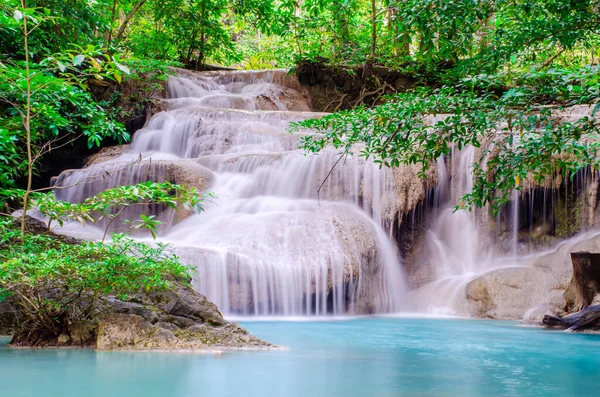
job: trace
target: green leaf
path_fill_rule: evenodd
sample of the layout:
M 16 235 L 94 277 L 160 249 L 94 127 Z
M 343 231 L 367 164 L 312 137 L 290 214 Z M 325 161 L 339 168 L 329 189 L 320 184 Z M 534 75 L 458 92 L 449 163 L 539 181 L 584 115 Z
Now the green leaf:
M 128 75 L 132 73 L 131 72 L 129 68 L 125 65 L 119 63 L 115 61 L 115 66 L 124 73 Z
M 82 64 L 85 59 L 85 56 L 83 55 L 78 55 L 74 57 L 72 62 L 74 66 L 78 66 Z

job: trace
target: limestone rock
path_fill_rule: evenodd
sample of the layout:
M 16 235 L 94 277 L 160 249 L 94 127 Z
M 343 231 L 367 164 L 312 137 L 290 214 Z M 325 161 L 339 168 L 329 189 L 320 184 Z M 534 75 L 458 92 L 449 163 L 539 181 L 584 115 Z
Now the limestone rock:
M 469 314 L 478 317 L 484 317 L 506 319 L 523 319 L 526 315 L 531 320 L 537 321 L 540 317 L 534 313 L 545 308 L 550 315 L 562 315 L 564 311 L 573 309 L 573 295 L 569 292 L 573 273 L 571 259 L 571 252 L 583 251 L 600 252 L 600 235 L 596 232 L 589 232 L 559 244 L 554 251 L 533 257 L 524 263 L 525 267 L 515 267 L 500 269 L 486 274 L 470 282 L 466 288 L 466 296 L 469 303 Z
M 106 147 L 102 148 L 99 152 L 92 155 L 87 158 L 85 163 L 85 167 L 89 167 L 95 165 L 111 160 L 113 160 L 117 158 L 127 151 L 129 144 L 122 144 L 124 145 Z
M 508 268 L 489 273 L 470 282 L 466 288 L 466 295 L 468 302 L 469 311 L 473 316 L 483 318 L 510 319 L 522 319 L 528 310 L 548 301 L 551 293 L 557 286 L 554 279 L 554 274 L 544 269 L 536 268 Z
M 59 186 L 77 186 L 84 183 L 84 188 L 61 189 L 56 192 L 58 199 L 74 202 L 81 202 L 90 197 L 108 189 L 115 188 L 119 186 L 130 185 L 147 181 L 162 182 L 166 181 L 196 189 L 200 192 L 207 191 L 215 175 L 210 170 L 191 160 L 158 160 L 154 161 L 146 160 L 140 162 L 120 160 L 96 164 L 107 159 L 93 159 L 89 167 L 78 170 L 67 170 L 61 173 L 55 184 Z M 178 223 L 195 212 L 192 208 L 186 209 L 182 206 L 175 211 L 165 206 L 154 206 L 152 215 L 159 215 L 159 220 L 163 222 L 159 230 Z M 127 208 L 113 224 L 120 225 L 124 219 L 138 219 L 143 210 L 139 208 Z
M 112 313 L 103 318 L 99 325 L 96 346 L 98 350 L 148 350 L 152 349 L 169 350 L 192 350 L 212 347 L 243 348 L 241 347 L 266 348 L 274 346 L 251 335 L 244 329 L 225 320 L 216 306 L 205 297 L 180 283 L 175 289 L 169 291 L 147 294 L 141 294 L 131 297 L 131 301 L 124 302 L 113 298 L 109 302 L 112 308 Z
M 99 324 L 96 346 L 97 350 L 197 350 L 211 348 L 273 348 L 274 346 L 251 335 L 241 327 L 229 323 L 219 326 L 210 326 L 206 324 L 197 324 L 186 330 L 175 329 L 170 330 L 157 324 L 153 325 L 139 316 L 131 314 L 113 314 L 106 316 Z
M 112 314 L 107 316 L 99 325 L 96 346 L 97 350 L 112 350 L 126 348 L 136 349 L 140 346 L 147 349 L 155 347 L 150 345 L 151 337 L 152 325 L 139 316 L 131 314 Z
M 165 329 L 171 331 L 171 332 L 180 330 L 181 328 L 173 323 L 167 322 L 162 322 L 162 321 L 155 324 L 157 327 Z
M 104 314 L 93 321 L 85 321 L 71 325 L 69 329 L 57 336 L 39 333 L 32 335 L 26 330 L 15 334 L 11 343 L 16 346 L 55 347 L 95 347 L 99 350 L 192 350 L 218 348 L 275 348 L 276 346 L 250 335 L 245 329 L 226 321 L 213 303 L 183 283 L 178 282 L 172 290 L 163 292 L 138 294 L 123 300 L 112 297 L 101 298 Z M 7 301 L 0 303 L 0 327 L 4 326 L 4 313 L 12 313 Z M 9 334 L 13 334 L 15 324 L 9 321 L 6 327 L 0 330 Z

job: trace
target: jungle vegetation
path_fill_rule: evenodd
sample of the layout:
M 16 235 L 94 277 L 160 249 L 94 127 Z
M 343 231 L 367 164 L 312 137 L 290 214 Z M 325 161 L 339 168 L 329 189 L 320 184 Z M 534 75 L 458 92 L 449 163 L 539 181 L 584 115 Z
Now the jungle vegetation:
M 128 293 L 140 288 L 163 288 L 169 276 L 182 277 L 187 272 L 164 247 L 143 246 L 119 235 L 112 242 L 65 245 L 50 234 L 39 236 L 25 231 L 27 209 L 35 205 L 57 224 L 68 220 L 95 221 L 91 213 L 110 216 L 126 206 L 155 201 L 163 206 L 200 205 L 202 197 L 185 187 L 150 184 L 106 192 L 89 202 L 75 205 L 54 201 L 48 187 L 36 189 L 33 182 L 43 167 L 43 159 L 52 151 L 83 142 L 91 150 L 105 144 L 126 143 L 131 137 L 124 124 L 151 103 L 153 92 L 160 90 L 174 67 L 201 70 L 215 65 L 248 69 L 289 68 L 292 73 L 297 64 L 308 61 L 352 72 L 361 66 L 366 79 L 378 80 L 370 72 L 378 66 L 410 75 L 417 83 L 410 90 L 382 95 L 370 106 L 363 105 L 300 124 L 317 130 L 300 145 L 310 154 L 332 145 L 342 158 L 360 146 L 360 154 L 392 168 L 407 163 L 421 164 L 424 171 L 439 157 L 471 145 L 481 149 L 474 165 L 475 186 L 460 205 L 468 208 L 489 205 L 496 212 L 527 177 L 540 183 L 558 173 L 568 178 L 585 168 L 598 169 L 598 119 L 600 92 L 600 0 L 3 0 L 0 6 L 0 194 L 5 219 L 0 222 L 0 284 L 5 294 L 28 296 L 35 288 L 66 288 L 65 302 L 71 302 L 70 294 Z M 30 321 L 48 329 L 59 328 L 60 322 L 88 314 L 60 302 L 26 302 L 22 306 L 30 315 Z M 577 119 L 563 117 L 565 107 L 583 105 L 590 110 Z M 131 225 L 156 230 L 156 219 L 129 220 Z M 101 281 L 117 271 L 122 275 L 118 284 L 107 285 Z M 22 208 L 21 223 L 8 220 L 11 210 Z M 425 121 L 425 115 L 448 114 L 432 125 Z M 60 274 L 52 285 L 38 284 L 50 274 Z M 91 271 L 87 264 L 91 257 L 99 264 Z M 138 88 L 134 96 L 126 88 L 133 84 Z M 142 273 L 153 277 L 140 279 Z

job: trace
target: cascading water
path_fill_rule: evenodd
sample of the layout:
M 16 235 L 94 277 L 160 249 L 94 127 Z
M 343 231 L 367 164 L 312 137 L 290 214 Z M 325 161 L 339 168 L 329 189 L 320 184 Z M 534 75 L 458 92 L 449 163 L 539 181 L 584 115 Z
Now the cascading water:
M 106 188 L 150 179 L 183 182 L 215 193 L 216 199 L 206 204 L 204 213 L 190 215 L 184 220 L 166 216 L 167 225 L 159 239 L 173 246 L 183 260 L 197 268 L 196 288 L 217 304 L 225 314 L 293 316 L 397 311 L 404 308 L 405 290 L 403 275 L 395 247 L 382 229 L 394 198 L 390 196 L 394 176 L 390 170 L 381 171 L 374 163 L 351 157 L 345 166 L 335 169 L 322 187 L 317 201 L 317 190 L 337 159 L 337 153 L 327 150 L 318 156 L 306 157 L 297 148 L 299 137 L 309 132 L 288 133 L 287 126 L 291 122 L 321 115 L 309 112 L 308 99 L 295 79 L 282 71 L 266 72 L 231 72 L 187 73 L 170 79 L 168 110 L 155 115 L 144 128 L 136 133 L 130 147 L 121 155 L 82 170 L 64 173 L 58 180 L 58 185 L 73 186 L 58 193 L 62 199 L 77 201 Z M 94 175 L 111 175 L 100 181 L 77 184 Z M 137 164 L 126 163 L 140 156 L 145 160 Z
M 472 316 L 466 294 L 470 283 L 503 268 L 519 269 L 515 277 L 543 278 L 534 299 L 521 299 L 528 308 L 547 302 L 548 293 L 561 290 L 552 280 L 569 272 L 569 264 L 562 261 L 556 270 L 546 271 L 545 253 L 518 258 L 519 208 L 519 199 L 529 193 L 530 207 L 526 209 L 531 227 L 547 230 L 548 215 L 558 203 L 546 206 L 548 193 L 542 189 L 534 199 L 535 186 L 526 193 L 514 191 L 510 212 L 504 214 L 505 225 L 490 219 L 486 210 L 470 212 L 453 208 L 473 188 L 472 166 L 478 149 L 467 147 L 439 160 L 426 180 L 418 178 L 419 167 L 382 168 L 357 156 L 348 156 L 343 165 L 332 169 L 340 154 L 330 148 L 308 158 L 297 147 L 300 137 L 313 131 L 288 132 L 288 123 L 322 115 L 310 112 L 309 99 L 296 79 L 282 71 L 254 72 L 216 72 L 194 73 L 181 71 L 179 76 L 171 78 L 168 85 L 169 99 L 164 102 L 167 110 L 154 116 L 121 153 L 97 157 L 88 168 L 61 173 L 56 185 L 70 188 L 56 190 L 59 198 L 76 202 L 110 187 L 150 180 L 175 182 L 216 193 L 216 200 L 206 203 L 204 214 L 154 210 L 164 223 L 159 239 L 170 244 L 184 261 L 196 267 L 195 287 L 216 303 L 225 314 L 290 316 L 407 311 Z M 407 295 L 403 273 L 392 237 L 407 228 L 403 216 L 409 215 L 414 228 L 416 208 L 435 185 L 429 227 L 423 241 L 425 264 L 433 270 L 418 281 L 419 288 Z M 581 184 L 589 203 L 596 203 L 598 180 L 583 173 Z M 516 293 L 502 295 L 503 288 L 515 288 L 509 270 L 506 280 L 498 279 L 484 293 L 496 290 L 507 303 Z M 94 227 L 70 229 L 80 237 L 94 238 Z M 590 226 L 600 216 L 593 205 L 585 215 Z M 504 248 L 494 240 L 506 225 L 510 238 L 503 238 Z M 427 116 L 431 124 L 446 115 Z M 130 220 L 139 217 L 139 211 L 125 214 Z M 519 316 L 518 309 L 505 316 Z M 566 208 L 566 188 L 562 208 Z M 96 239 L 104 233 L 96 229 Z M 512 300 L 507 306 L 518 307 Z
M 494 151 L 492 145 L 486 149 L 487 156 L 480 161 L 477 154 L 478 149 L 470 146 L 461 150 L 453 149 L 449 157 L 437 161 L 438 183 L 433 199 L 434 210 L 433 221 L 424 239 L 425 251 L 421 265 L 430 266 L 431 274 L 425 283 L 411 293 L 413 308 L 420 312 L 469 316 L 484 316 L 510 318 L 544 314 L 542 309 L 550 306 L 549 301 L 556 309 L 563 305 L 563 293 L 570 279 L 572 269 L 568 252 L 564 247 L 579 247 L 596 250 L 598 231 L 573 235 L 588 228 L 597 228 L 597 185 L 594 174 L 588 175 L 586 169 L 577 175 L 573 183 L 553 177 L 542 186 L 531 179 L 515 182 L 523 187 L 512 191 L 511 200 L 499 217 L 493 220 L 487 208 L 471 212 L 455 209 L 461 198 L 473 190 L 473 164 L 478 161 L 485 171 L 488 156 Z M 571 113 L 565 112 L 564 118 L 576 118 L 591 114 L 591 108 L 581 109 L 575 107 Z M 558 244 L 564 235 L 573 237 L 561 243 L 556 250 L 548 250 L 550 244 Z M 515 136 L 512 141 L 517 146 L 519 137 Z M 523 225 L 529 225 L 529 230 L 523 230 Z M 578 210 L 587 207 L 587 212 Z
M 414 306 L 418 311 L 438 314 L 469 315 L 465 294 L 465 287 L 472 280 L 487 272 L 500 268 L 515 265 L 517 259 L 499 255 L 494 246 L 485 240 L 477 221 L 478 213 L 455 208 L 461 198 L 473 190 L 473 167 L 476 149 L 471 145 L 461 150 L 453 149 L 450 158 L 439 158 L 437 164 L 439 180 L 435 193 L 435 205 L 441 208 L 427 233 L 425 241 L 428 261 L 434 269 L 433 281 L 412 292 Z M 451 166 L 449 171 L 447 163 Z

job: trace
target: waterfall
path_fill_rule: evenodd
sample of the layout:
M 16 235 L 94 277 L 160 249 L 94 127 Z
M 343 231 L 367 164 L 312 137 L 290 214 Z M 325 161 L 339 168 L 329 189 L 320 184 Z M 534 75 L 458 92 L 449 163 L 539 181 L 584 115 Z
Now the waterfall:
M 465 288 L 469 282 L 492 270 L 515 265 L 514 258 L 499 255 L 494 244 L 486 237 L 486 231 L 481 229 L 488 223 L 478 221 L 478 217 L 484 216 L 486 210 L 469 210 L 455 208 L 461 198 L 473 190 L 473 165 L 475 161 L 475 147 L 468 146 L 460 150 L 454 147 L 448 158 L 442 157 L 437 162 L 439 180 L 434 195 L 434 204 L 438 209 L 425 238 L 426 261 L 433 267 L 432 281 L 412 292 L 413 306 L 417 311 L 439 314 L 469 316 L 469 312 L 465 296 Z
M 380 168 L 370 161 L 350 156 L 344 166 L 336 168 L 317 193 L 339 155 L 332 148 L 309 158 L 297 148 L 300 137 L 312 131 L 288 132 L 288 123 L 322 115 L 310 112 L 309 98 L 295 78 L 282 71 L 254 72 L 182 72 L 168 81 L 167 110 L 156 115 L 134 135 L 132 143 L 120 156 L 97 161 L 91 167 L 64 173 L 57 181 L 58 186 L 73 186 L 57 193 L 61 199 L 77 201 L 110 187 L 147 180 L 164 180 L 191 185 L 215 193 L 216 199 L 206 203 L 204 212 L 175 220 L 173 214 L 161 217 L 166 222 L 158 240 L 170 245 L 184 261 L 197 269 L 194 287 L 217 304 L 224 315 L 279 315 L 290 316 L 359 313 L 392 312 L 406 308 L 406 287 L 397 249 L 385 231 L 407 200 L 418 200 L 418 192 L 397 193 L 399 172 Z M 131 162 L 141 156 L 142 162 Z
M 416 262 L 418 266 L 429 270 L 409 273 L 411 283 L 416 278 L 419 282 L 411 293 L 413 309 L 419 312 L 468 316 L 486 316 L 506 318 L 522 317 L 526 312 L 539 314 L 540 307 L 549 307 L 548 301 L 556 308 L 560 307 L 564 290 L 571 276 L 571 266 L 568 252 L 555 252 L 549 248 L 560 244 L 567 246 L 595 247 L 596 232 L 584 233 L 586 229 L 598 229 L 598 207 L 597 203 L 598 185 L 594 171 L 583 169 L 571 179 L 556 175 L 540 183 L 530 175 L 522 181 L 515 181 L 521 188 L 513 188 L 509 202 L 494 219 L 488 207 L 469 211 L 456 209 L 461 197 L 473 191 L 473 164 L 477 163 L 485 170 L 488 157 L 494 148 L 490 146 L 481 150 L 468 145 L 460 150 L 454 147 L 448 157 L 437 159 L 438 184 L 433 193 L 431 213 L 423 241 L 424 251 Z M 576 106 L 561 113 L 562 119 L 574 119 L 591 114 L 591 106 L 581 107 Z M 515 136 L 512 143 L 516 147 L 520 138 Z M 488 153 L 481 159 L 481 153 Z

